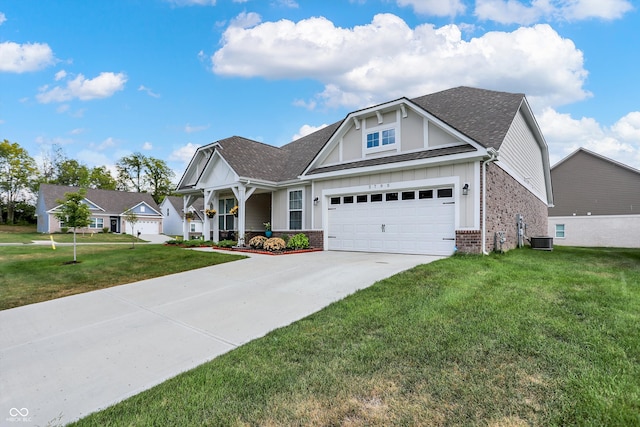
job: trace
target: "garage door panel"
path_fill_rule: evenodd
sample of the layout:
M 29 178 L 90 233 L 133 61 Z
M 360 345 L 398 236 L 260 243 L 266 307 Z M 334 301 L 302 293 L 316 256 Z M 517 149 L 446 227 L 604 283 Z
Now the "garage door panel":
M 329 250 L 353 250 L 360 251 L 450 255 L 453 251 L 455 232 L 454 219 L 455 205 L 450 202 L 454 199 L 437 199 L 385 200 L 378 202 L 373 202 L 335 205 L 329 209 L 329 235 L 334 238 L 329 239 Z

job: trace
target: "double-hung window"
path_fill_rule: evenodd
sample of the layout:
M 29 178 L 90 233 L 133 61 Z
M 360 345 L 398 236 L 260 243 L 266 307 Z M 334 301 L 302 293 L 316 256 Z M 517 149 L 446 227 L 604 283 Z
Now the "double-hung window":
M 303 190 L 289 190 L 289 230 L 301 230 L 303 227 Z
M 104 226 L 104 219 L 102 218 L 91 217 L 90 221 L 89 228 L 94 229 L 102 229 Z
M 555 237 L 558 238 L 565 238 L 565 224 L 556 224 L 555 227 Z
M 236 205 L 235 198 L 228 198 L 226 199 L 220 199 L 218 207 L 218 214 L 219 230 L 234 230 L 235 220 L 235 216 L 231 213 L 231 209 Z

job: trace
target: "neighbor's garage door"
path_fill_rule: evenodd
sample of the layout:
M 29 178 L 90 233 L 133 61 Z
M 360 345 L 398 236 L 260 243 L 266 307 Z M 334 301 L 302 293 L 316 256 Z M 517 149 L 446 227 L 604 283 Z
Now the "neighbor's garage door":
M 453 254 L 455 243 L 455 227 L 454 220 L 455 210 L 452 188 L 436 188 L 430 189 L 414 190 L 367 194 L 359 194 L 331 197 L 329 201 L 328 224 L 328 250 L 405 253 L 414 254 L 447 255 Z
M 152 220 L 139 220 L 135 224 L 133 228 L 135 231 L 134 235 L 138 233 L 138 230 L 142 234 L 159 234 L 159 222 Z M 126 230 L 122 230 L 128 234 L 131 234 L 131 223 L 125 222 L 126 226 Z

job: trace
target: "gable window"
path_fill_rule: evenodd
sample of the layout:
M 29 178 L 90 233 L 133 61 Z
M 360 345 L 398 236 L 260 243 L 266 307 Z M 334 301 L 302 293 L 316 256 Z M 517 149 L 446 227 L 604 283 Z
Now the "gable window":
M 289 193 L 289 230 L 301 230 L 303 226 L 303 190 L 290 190 Z M 337 202 L 339 203 L 339 198 L 337 198 Z
M 145 212 L 145 206 L 143 205 L 141 206 L 140 207 L 140 212 L 143 213 Z
M 169 216 L 169 212 L 170 212 L 168 207 L 166 211 L 166 216 Z
M 563 224 L 556 224 L 555 227 L 555 237 L 558 238 L 565 238 L 565 225 Z
M 366 135 L 366 149 L 374 151 L 388 149 L 387 147 L 392 145 L 396 143 L 396 128 L 389 128 L 391 129 L 373 130 L 369 131 Z

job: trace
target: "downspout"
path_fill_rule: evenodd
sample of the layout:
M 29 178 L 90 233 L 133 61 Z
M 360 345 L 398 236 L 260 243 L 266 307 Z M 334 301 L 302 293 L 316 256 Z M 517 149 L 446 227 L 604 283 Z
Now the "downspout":
M 487 151 L 490 157 L 489 159 L 483 162 L 482 191 L 482 210 L 483 214 L 482 223 L 482 252 L 485 256 L 490 254 L 486 251 L 486 195 L 487 194 L 486 187 L 486 180 L 487 164 L 494 162 L 498 160 L 498 152 L 493 148 L 489 148 Z

